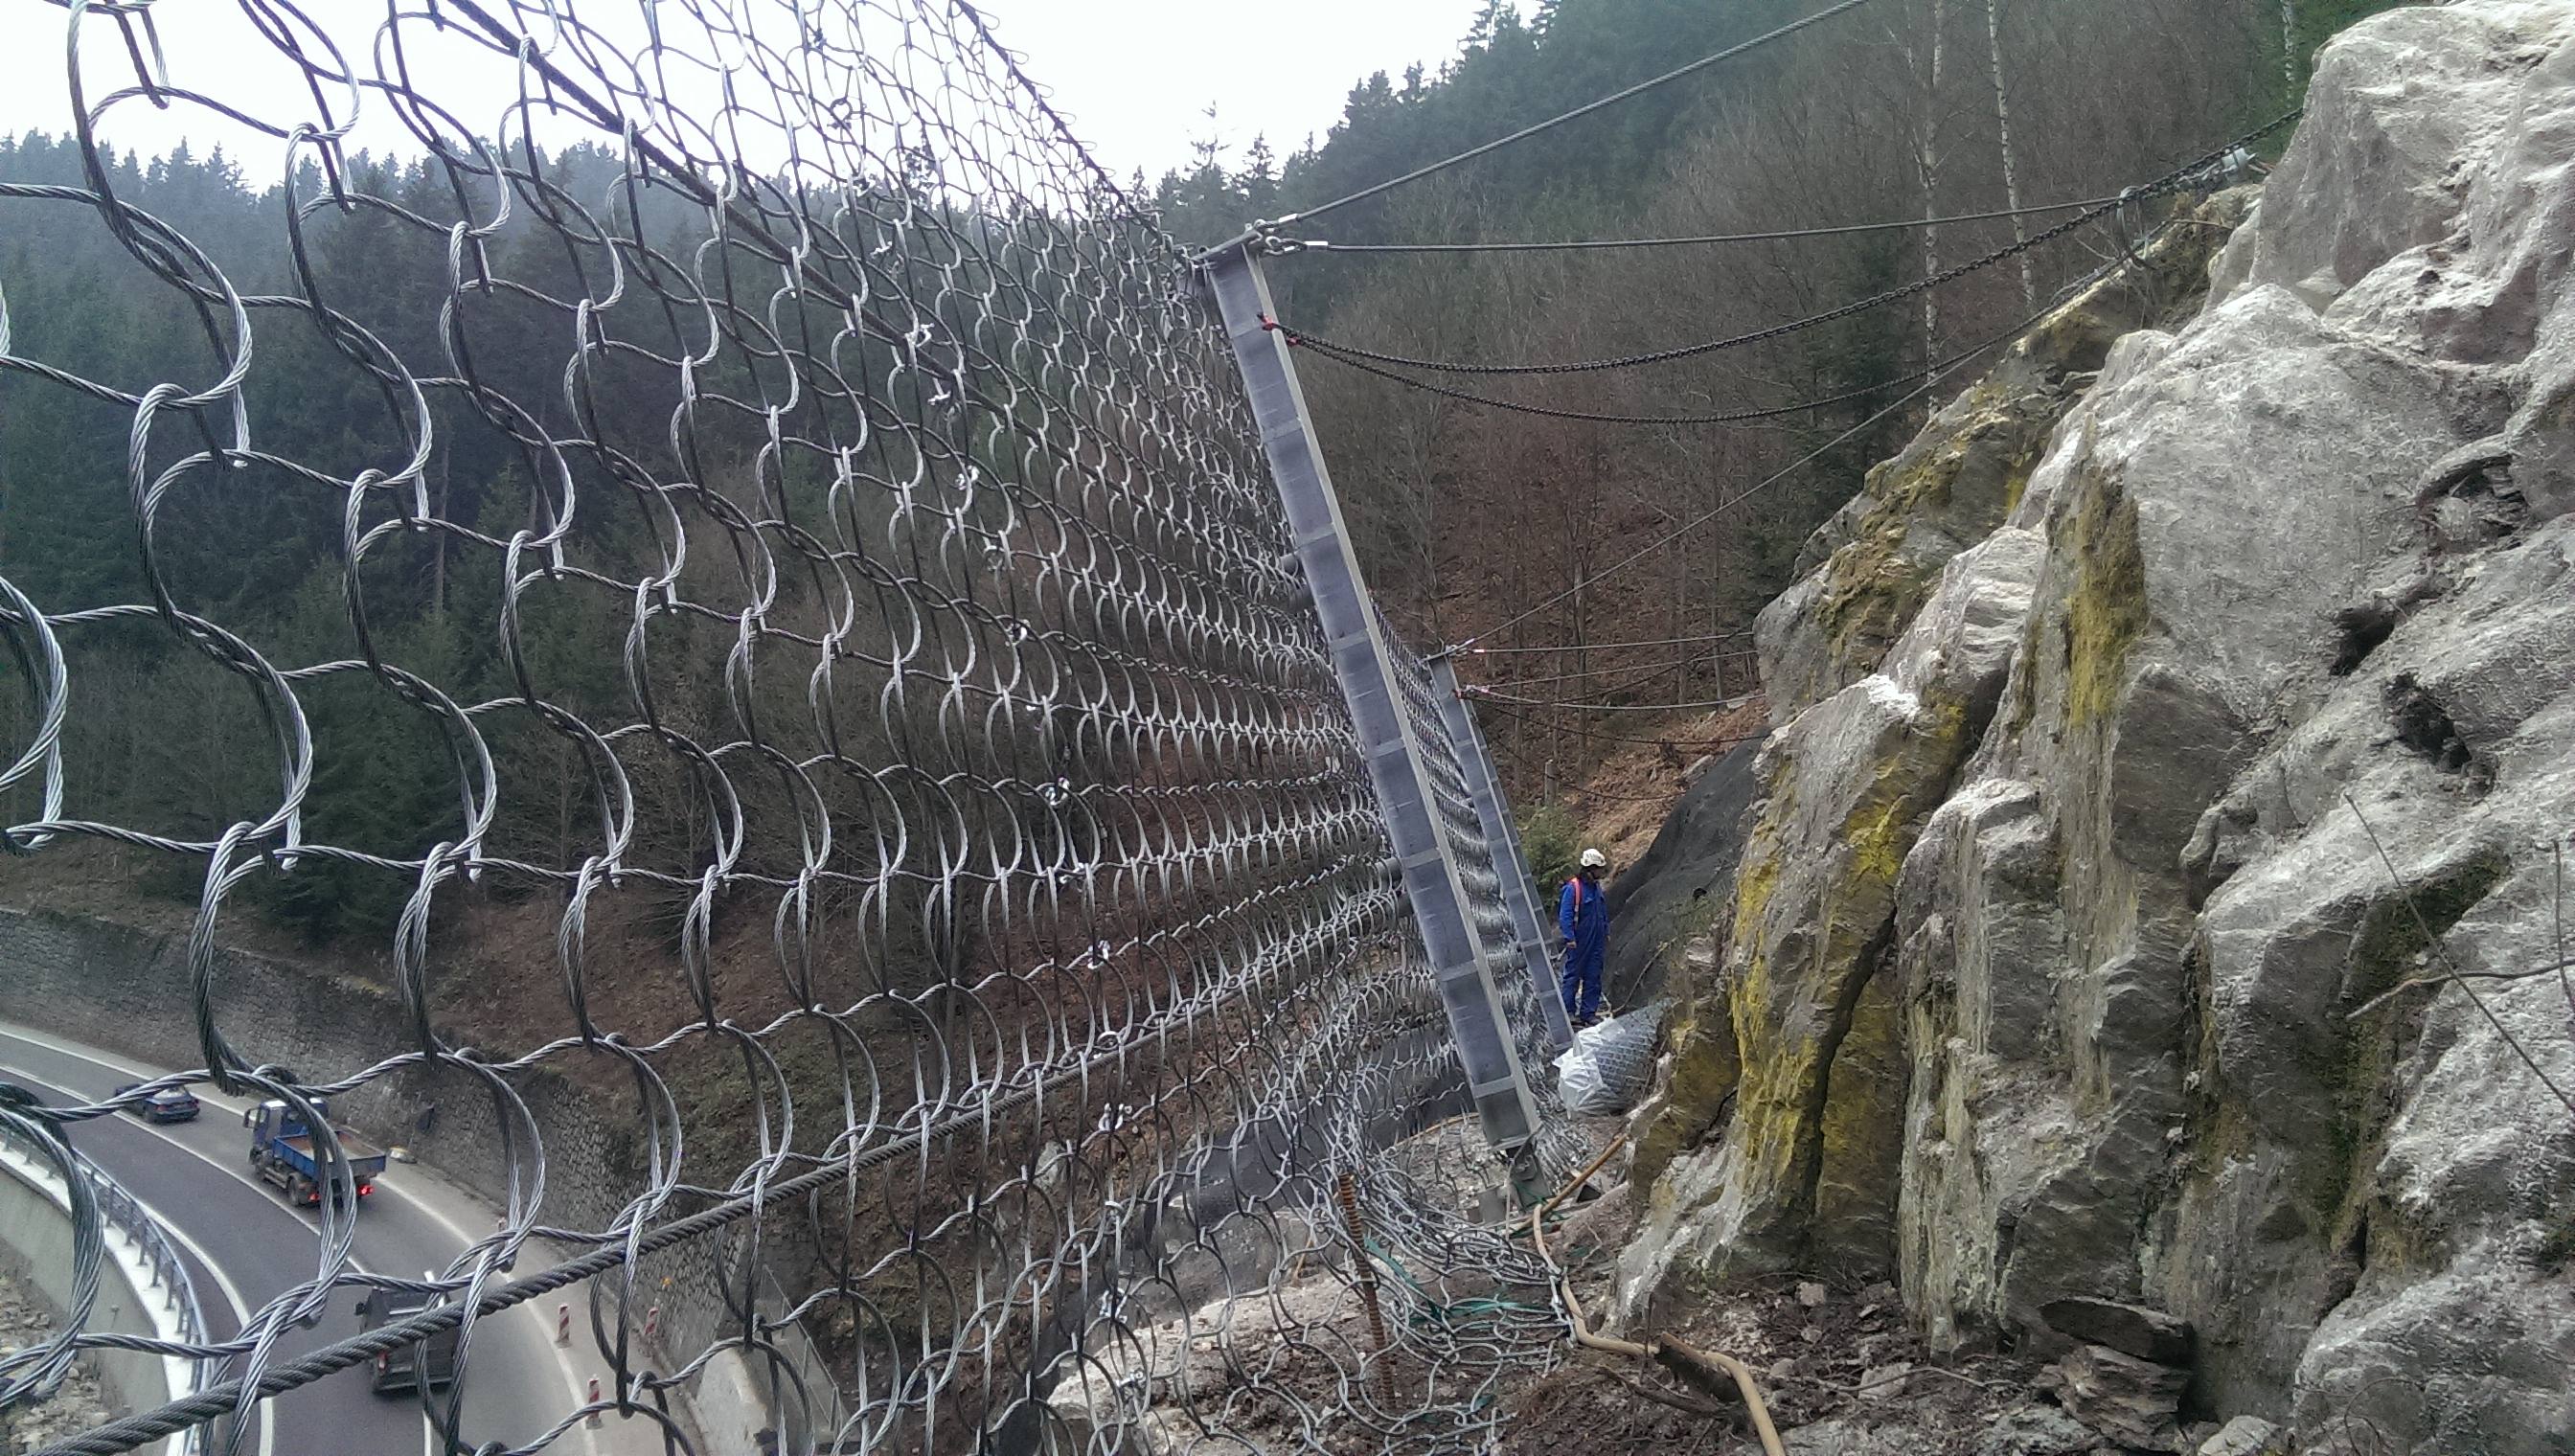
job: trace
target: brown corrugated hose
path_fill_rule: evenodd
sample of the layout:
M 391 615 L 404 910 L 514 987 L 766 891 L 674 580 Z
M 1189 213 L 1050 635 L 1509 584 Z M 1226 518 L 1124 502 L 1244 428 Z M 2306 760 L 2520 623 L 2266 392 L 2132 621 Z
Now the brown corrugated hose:
M 1658 1335 L 1644 1344 L 1595 1334 L 1587 1322 L 1568 1275 L 1546 1246 L 1543 1219 L 1592 1177 L 1625 1142 L 1625 1133 L 1612 1138 L 1591 1163 L 1530 1214 L 1529 1231 L 1535 1247 L 1555 1275 L 1556 1291 L 1571 1323 L 1575 1342 L 1583 1347 L 1655 1362 L 1711 1394 L 1740 1396 L 1767 1456 L 1783 1456 L 1785 1451 L 1749 1368 L 1728 1355 L 1697 1350 L 1681 1341 Z M 1732 1390 L 1726 1389 L 1722 1380 L 1731 1379 Z

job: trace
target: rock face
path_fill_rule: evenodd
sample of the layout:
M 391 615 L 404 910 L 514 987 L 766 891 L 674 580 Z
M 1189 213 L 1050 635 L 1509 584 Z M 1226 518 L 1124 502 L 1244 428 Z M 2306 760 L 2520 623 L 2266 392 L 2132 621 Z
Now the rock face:
M 1620 1266 L 1628 1311 L 1674 1274 L 1891 1268 L 1933 1343 L 2137 1344 L 2182 1331 L 2192 1363 L 2185 1418 L 2292 1417 L 2286 1450 L 2326 1451 L 2345 1417 L 2368 1420 L 2387 1451 L 2561 1452 L 2575 1388 L 2575 996 L 2557 982 L 2560 865 L 2575 813 L 2575 0 L 2474 0 L 2374 17 L 2323 51 L 2302 130 L 2212 267 L 2207 304 L 2184 320 L 2118 307 L 2057 320 L 1938 418 L 1809 549 L 1817 570 L 1764 615 L 1761 638 L 1775 716 L 1722 963 L 1723 1015 L 1702 1017 L 1694 1065 L 1676 1048 L 1672 1109 L 1722 1131 L 1669 1157 Z
M 2191 1332 L 2187 1324 L 2162 1312 L 2106 1300 L 2074 1298 L 2050 1302 L 2038 1311 L 2048 1327 L 2068 1336 L 2163 1365 L 2183 1368 L 2193 1363 Z
M 1665 996 L 1673 947 L 1711 929 L 1721 938 L 1731 897 L 1725 894 L 1739 856 L 1757 783 L 1751 770 L 1758 746 L 1747 742 L 1703 763 L 1649 846 L 1633 865 L 1619 865 L 1605 896 L 1612 929 L 1605 953 L 1605 988 L 1610 1003 L 1632 1008 Z
M 1826 696 L 1876 671 L 1893 643 L 1925 604 L 1951 558 L 1988 536 L 2020 502 L 2052 430 L 2087 388 L 2116 338 L 2160 319 L 2176 299 L 2196 300 L 2218 239 L 2242 216 L 2246 192 L 2219 197 L 2141 252 L 2140 265 L 2120 269 L 2087 289 L 2012 349 L 1987 378 L 1946 407 L 1902 454 L 1871 469 L 1860 492 L 1809 543 L 1799 562 L 1800 580 L 1765 609 L 1755 626 L 1773 723 L 1782 726 Z
M 2277 1456 L 2284 1449 L 2280 1443 L 2281 1434 L 2276 1424 L 2254 1417 L 2237 1417 L 2199 1447 L 2197 1456 Z
M 2188 1373 L 2100 1346 L 2078 1346 L 2049 1372 L 2066 1409 L 2081 1423 L 2125 1449 L 2173 1451 L 2180 1432 L 2176 1418 L 2180 1398 L 2188 1382 Z

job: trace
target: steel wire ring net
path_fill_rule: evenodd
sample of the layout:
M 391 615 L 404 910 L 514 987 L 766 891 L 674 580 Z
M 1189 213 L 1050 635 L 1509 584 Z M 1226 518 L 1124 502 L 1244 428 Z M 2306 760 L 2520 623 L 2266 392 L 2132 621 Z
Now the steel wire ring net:
M 1123 1450 L 1140 1423 L 1173 1450 L 1448 1451 L 1484 1444 L 1500 1376 L 1554 1359 L 1565 1328 L 1526 1244 L 1463 1217 L 1464 1193 L 1492 1179 L 1311 609 L 1281 565 L 1289 546 L 1223 340 L 1194 292 L 1186 258 L 1080 147 L 964 3 L 392 3 L 353 30 L 272 0 L 242 0 L 226 30 L 294 84 L 240 84 L 206 49 L 168 50 L 147 7 L 11 0 L 29 35 L 65 36 L 85 175 L 0 186 L 0 214 L 113 240 L 125 287 L 162 294 L 187 325 L 156 370 L 90 368 L 75 336 L 31 311 L 11 326 L 0 257 L 0 407 L 117 426 L 96 469 L 117 481 L 123 512 L 89 523 L 131 591 L 46 601 L 17 583 L 58 579 L 0 552 L 0 821 L 10 862 L 135 865 L 194 899 L 185 955 L 164 967 L 198 1063 L 184 1080 L 307 1109 L 477 1150 L 501 1225 L 422 1280 L 357 1270 L 355 1198 L 323 1197 L 311 1276 L 254 1311 L 238 1335 L 143 1344 L 196 1359 L 202 1387 L 52 1449 L 132 1450 L 172 1434 L 235 1449 L 247 1424 L 229 1417 L 390 1348 L 429 1322 L 318 1349 L 297 1344 L 298 1323 L 377 1286 L 441 1295 L 461 1374 L 425 1398 L 434 1436 L 450 1451 L 576 1450 L 594 1413 L 673 1450 L 707 1449 L 688 1412 L 699 1382 L 741 1368 L 769 1400 L 782 1450 Z M 228 945 L 277 906 L 382 904 L 377 1054 L 351 1058 L 239 996 Z M 280 189 L 249 236 L 196 239 L 135 205 L 107 148 L 121 121 L 167 108 L 272 140 Z M 492 1431 L 476 1401 L 476 1327 L 537 1299 L 567 1300 L 611 1378 L 545 1422 Z M 1512 943 L 1495 868 L 1417 658 L 1400 656 L 1407 705 L 1486 947 Z M 196 695 L 203 801 L 138 801 L 109 770 L 135 693 Z M 137 1342 L 80 1327 L 0 1360 L 0 1403 L 41 1399 L 67 1351 Z M 23 1137 L 76 1129 L 133 1102 L 19 1107 Z M 1543 1032 L 1526 975 L 1503 975 L 1513 1034 L 1543 1066 Z M 1537 1144 L 1541 1172 L 1569 1169 L 1573 1135 L 1550 1097 Z M 344 791 L 353 764 L 398 762 L 417 794 Z M 315 1111 L 319 1163 L 346 1194 L 352 1176 L 328 1120 Z M 341 414 L 316 445 L 306 409 Z

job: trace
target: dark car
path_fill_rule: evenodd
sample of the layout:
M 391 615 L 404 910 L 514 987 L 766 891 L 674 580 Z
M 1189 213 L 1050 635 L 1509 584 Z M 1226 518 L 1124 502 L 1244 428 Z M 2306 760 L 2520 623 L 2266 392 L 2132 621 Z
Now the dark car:
M 192 1120 L 200 1113 L 199 1099 L 186 1089 L 173 1087 L 151 1092 L 141 1103 L 128 1108 L 151 1122 L 169 1122 Z M 134 1083 L 120 1086 L 115 1095 L 122 1098 L 144 1084 Z
M 371 1389 L 378 1394 L 390 1394 L 447 1384 L 455 1378 L 459 1333 L 452 1325 L 429 1336 L 426 1340 L 375 1356 L 371 1376 Z M 362 1332 L 373 1331 L 444 1303 L 443 1297 L 416 1292 L 376 1288 L 355 1307 Z

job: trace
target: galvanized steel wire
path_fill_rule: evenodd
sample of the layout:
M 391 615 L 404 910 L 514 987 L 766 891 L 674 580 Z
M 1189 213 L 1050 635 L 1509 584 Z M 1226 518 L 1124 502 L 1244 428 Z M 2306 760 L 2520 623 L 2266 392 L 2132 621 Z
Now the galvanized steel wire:
M 211 1335 L 187 1264 L 158 1220 L 107 1173 L 69 1144 L 58 1125 L 22 1110 L 32 1101 L 20 1088 L 8 1088 L 0 1100 L 0 1147 L 28 1160 L 41 1179 L 46 1169 L 60 1186 L 71 1238 L 70 1305 L 61 1326 L 45 1338 L 0 1356 L 0 1411 L 52 1398 L 84 1349 L 108 1349 L 165 1356 L 185 1371 L 176 1394 L 187 1395 L 215 1379 L 214 1363 L 202 1354 Z M 170 1336 L 87 1329 L 96 1313 L 111 1232 L 125 1240 L 144 1278 L 137 1292 L 164 1305 Z M 206 1449 L 205 1429 L 188 1431 L 178 1450 L 191 1456 Z
M 14 409 L 99 404 L 127 413 L 131 516 L 96 528 L 140 565 L 141 601 L 33 601 L 0 554 L 0 635 L 17 670 L 0 722 L 0 843 L 15 857 L 101 844 L 185 869 L 201 886 L 179 976 L 204 1063 L 183 1080 L 304 1109 L 326 1177 L 310 1278 L 254 1311 L 238 1338 L 185 1343 L 219 1378 L 54 1449 L 105 1454 L 199 1427 L 448 1327 L 463 1332 L 456 1394 L 427 1403 L 449 1451 L 547 1451 L 598 1412 L 693 1451 L 688 1397 L 722 1356 L 767 1383 L 784 1450 L 1116 1450 L 1137 1422 L 1174 1421 L 1210 1448 L 1266 1439 L 1325 1451 L 1449 1451 L 1482 1443 L 1502 1373 L 1543 1367 L 1564 1335 L 1541 1260 L 1459 1209 L 1495 1161 L 1435 1131 L 1463 1095 L 1318 628 L 1279 564 L 1289 544 L 1230 364 L 1180 251 L 1071 137 L 965 0 L 392 3 L 355 38 L 282 0 L 244 0 L 232 38 L 303 82 L 224 93 L 224 75 L 163 51 L 145 6 L 17 7 L 67 41 L 87 186 L 0 186 L 0 209 L 68 209 L 92 221 L 199 325 L 207 368 L 111 380 L 48 363 L 48 339 L 11 329 L 0 268 L 0 384 Z M 274 789 L 212 834 L 91 814 L 65 748 L 90 732 L 110 635 L 148 636 L 258 707 Z M 406 887 L 384 958 L 410 1049 L 363 1065 L 293 1064 L 218 971 L 257 890 L 325 862 Z M 351 1165 L 317 1099 L 405 1100 L 434 1083 L 471 1092 L 509 1164 L 502 1223 L 422 1281 L 356 1272 Z M 331 552 L 350 651 L 299 657 L 266 620 L 220 620 L 162 566 L 175 503 L 244 471 Z M 268 292 L 121 195 L 103 141 L 132 110 L 193 107 L 276 140 L 285 165 Z M 307 707 L 318 693 L 373 693 L 434 730 L 456 811 L 395 845 L 325 842 L 305 822 L 328 741 Z M 610 1391 L 480 1447 L 460 1436 L 480 1322 L 533 1298 L 584 1289 Z M 481 568 L 508 690 L 491 697 L 400 649 L 385 577 L 425 549 Z M 272 338 L 319 341 L 372 400 L 344 460 L 274 454 L 257 431 Z M 381 277 L 435 313 L 434 343 L 405 350 L 323 282 L 316 240 L 357 218 L 436 244 L 443 270 Z M 1417 658 L 1403 683 L 1490 945 L 1511 943 L 1497 880 Z M 507 513 L 451 514 L 432 472 L 458 431 L 504 436 L 521 465 Z M 278 1341 L 349 1288 L 437 1294 L 424 1312 L 305 1355 Z M 537 1078 L 625 1112 L 630 1178 L 570 1158 Z M 435 201 L 372 189 L 351 140 L 389 116 L 429 160 Z M 1395 1308 L 1390 1349 L 1351 1344 L 1328 1295 L 1376 1268 Z M 542 1031 L 510 1046 L 466 1045 L 445 1024 L 457 994 L 511 1007 Z M 483 330 L 503 307 L 551 319 L 546 357 L 502 369 Z M 543 947 L 536 974 L 471 954 L 465 906 Z M 1226 1381 L 1149 1412 L 1193 1340 L 1218 1350 Z M 615 159 L 609 183 L 582 195 L 560 159 L 578 142 Z M 58 1125 L 111 1114 L 141 1093 L 8 1114 Z M 570 804 L 551 841 L 510 827 L 532 794 Z M 1364 1248 L 1322 1211 L 1344 1173 L 1364 1208 Z M 426 60 L 466 52 L 507 85 L 478 94 Z M 1569 1167 L 1575 1142 L 1550 1098 L 1537 1167 Z M 700 1298 L 648 1337 L 656 1277 Z M 1537 1062 L 1542 1025 L 1521 985 L 1512 1030 Z
M 1716 234 L 1590 239 L 1421 242 L 1337 243 L 1325 239 L 1273 236 L 1272 245 L 1286 252 L 1320 256 L 1411 255 L 1489 253 L 1567 252 L 1734 245 L 1838 237 L 1951 226 L 2071 212 L 2118 202 L 2113 196 L 1940 216 Z
M 1831 4 L 1747 40 L 1477 146 L 1277 221 L 1276 227 L 1310 219 L 1384 193 L 1508 147 L 1529 138 L 1785 39 L 1867 4 L 1872 0 L 1838 0 Z
M 2303 111 L 2292 110 L 2155 178 L 1982 255 L 1894 287 L 1804 317 L 1721 338 L 1630 354 L 1573 360 L 1504 362 L 1434 359 L 1400 355 L 1315 335 L 1282 320 L 1277 323 L 1299 346 L 1345 363 L 1454 375 L 1556 375 L 1621 370 L 1683 361 L 1772 341 L 1904 301 L 2028 253 L 2153 199 L 2216 186 L 2232 167 L 2250 159 L 2249 148 L 2295 122 Z M 1761 418 L 1773 412 L 1759 411 L 1732 416 L 1673 420 L 1665 423 L 1720 423 Z M 1847 394 L 1812 404 L 1840 403 L 1855 396 Z M 1504 408 L 1528 408 L 1497 401 L 1476 401 Z M 1647 418 L 1622 423 L 1657 423 Z M 1783 407 L 1792 412 L 1809 406 Z

